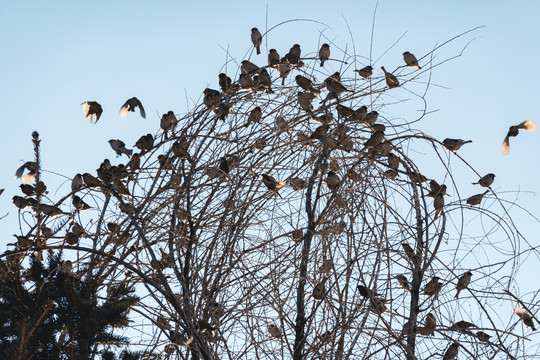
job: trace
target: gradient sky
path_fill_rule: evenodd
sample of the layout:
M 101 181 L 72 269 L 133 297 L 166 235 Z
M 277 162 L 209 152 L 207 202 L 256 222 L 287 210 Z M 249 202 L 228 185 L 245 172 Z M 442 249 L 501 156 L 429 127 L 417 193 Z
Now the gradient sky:
M 125 163 L 126 159 L 117 159 L 106 141 L 119 138 L 130 148 L 141 135 L 158 131 L 160 115 L 170 110 L 183 114 L 198 103 L 205 87 L 219 89 L 217 74 L 225 70 L 232 78 L 237 79 L 237 64 L 251 52 L 250 29 L 255 26 L 263 32 L 276 24 L 293 19 L 308 19 L 320 22 L 297 21 L 274 29 L 263 41 L 263 55 L 251 54 L 251 61 L 265 66 L 267 50 L 274 47 L 283 56 L 294 43 L 301 44 L 303 55 L 315 54 L 321 42 L 330 42 L 333 56 L 340 57 L 339 48 L 361 55 L 356 66 L 369 64 L 371 28 L 376 1 L 315 2 L 311 1 L 234 2 L 121 1 L 66 2 L 62 1 L 3 2 L 0 14 L 0 41 L 2 52 L 0 59 L 0 117 L 5 130 L 0 133 L 0 188 L 6 189 L 0 200 L 1 216 L 8 212 L 8 217 L 0 221 L 0 231 L 5 235 L 0 250 L 15 239 L 10 235 L 18 231 L 17 211 L 10 200 L 20 192 L 13 173 L 24 161 L 33 160 L 31 133 L 36 129 L 42 138 L 42 163 L 51 198 L 55 199 L 69 191 L 69 180 L 77 172 L 93 172 L 104 158 Z M 408 2 L 380 1 L 376 15 L 372 56 L 377 72 L 380 64 L 391 70 L 403 65 L 402 53 L 408 50 L 420 58 L 445 41 L 472 28 L 485 26 L 436 51 L 437 61 L 457 55 L 469 41 L 473 40 L 460 57 L 433 70 L 430 89 L 426 98 L 431 113 L 414 126 L 440 140 L 447 137 L 473 139 L 473 143 L 463 147 L 460 153 L 481 174 L 492 172 L 497 175 L 493 188 L 529 211 L 531 216 L 520 210 L 512 213 L 523 234 L 533 245 L 538 242 L 540 207 L 537 191 L 540 173 L 540 133 L 522 133 L 512 141 L 510 155 L 502 156 L 500 146 L 509 126 L 531 118 L 540 125 L 538 105 L 540 76 L 538 61 L 540 57 L 540 1 L 416 1 Z M 480 192 L 471 182 L 477 180 L 469 169 L 453 161 L 463 197 Z M 131 96 L 137 96 L 145 105 L 147 120 L 131 112 L 124 120 L 118 116 L 119 107 Z M 80 103 L 96 99 L 105 110 L 97 126 L 85 120 Z M 412 93 L 412 101 L 395 108 L 404 114 L 386 108 L 396 118 L 412 118 L 419 106 Z M 428 73 L 409 86 L 409 91 L 425 88 Z M 330 74 L 341 69 L 339 62 L 329 62 L 325 69 Z M 530 271 L 539 271 L 536 262 Z M 354 76 L 350 68 L 344 75 Z

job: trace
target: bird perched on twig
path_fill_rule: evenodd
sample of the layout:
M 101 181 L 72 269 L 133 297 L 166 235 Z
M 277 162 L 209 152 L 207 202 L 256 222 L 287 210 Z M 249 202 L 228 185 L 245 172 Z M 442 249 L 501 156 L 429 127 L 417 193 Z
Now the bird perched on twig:
M 267 94 L 271 94 L 274 93 L 274 92 L 271 87 L 272 82 L 269 74 L 266 69 L 262 69 L 259 76 L 259 81 L 261 85 L 266 91 Z
M 81 211 L 85 210 L 92 209 L 92 207 L 83 201 L 79 196 L 75 195 L 73 197 L 72 203 L 75 208 Z
M 445 353 L 443 357 L 443 360 L 450 360 L 455 359 L 458 353 L 460 345 L 456 342 L 452 343 L 454 344 L 451 344 Z
M 329 189 L 334 192 L 338 190 L 341 184 L 341 180 L 339 176 L 333 171 L 329 171 L 327 174 L 326 183 Z
M 512 307 L 512 311 L 519 316 L 524 324 L 525 325 L 530 328 L 534 331 L 536 331 L 532 317 L 527 313 L 527 311 L 519 307 Z
M 135 144 L 136 147 L 140 150 L 142 154 L 144 154 L 152 149 L 154 145 L 154 137 L 149 133 L 146 135 L 144 135 L 139 138 Z
M 423 289 L 423 294 L 434 297 L 435 299 L 442 288 L 442 283 L 438 281 L 441 279 L 435 275 L 425 286 Z
M 298 86 L 299 86 L 304 90 L 308 91 L 314 94 L 314 95 L 318 95 L 319 91 L 318 90 L 314 88 L 313 82 L 308 78 L 301 75 L 296 75 L 295 80 Z
M 232 81 L 230 77 L 229 77 L 224 73 L 220 73 L 218 76 L 219 80 L 219 84 L 221 89 L 223 92 L 227 92 L 231 86 L 232 85 Z
M 251 62 L 247 60 L 243 60 L 241 63 L 241 72 L 246 75 L 251 76 L 258 72 L 259 71 L 259 67 Z
M 410 285 L 408 280 L 407 277 L 401 274 L 395 276 L 402 289 L 409 291 L 410 291 Z
M 128 99 L 120 109 L 119 113 L 121 118 L 126 118 L 127 116 L 128 111 L 131 112 L 135 112 L 135 108 L 139 108 L 141 117 L 146 119 L 146 116 L 144 108 L 140 100 L 135 97 L 131 97 L 133 98 Z
M 108 141 L 112 149 L 116 152 L 117 156 L 121 156 L 122 154 L 126 154 L 130 159 L 133 151 L 134 150 L 129 149 L 129 150 L 125 147 L 125 143 L 122 141 L 118 139 L 112 139 Z
M 384 139 L 384 132 L 379 130 L 377 131 L 375 131 L 370 138 L 366 141 L 365 146 L 367 148 L 372 148 L 380 144 Z
M 319 51 L 319 58 L 321 62 L 320 63 L 320 67 L 322 67 L 324 66 L 324 62 L 328 60 L 330 56 L 330 49 L 328 44 L 327 43 L 323 43 Z
M 280 56 L 276 49 L 271 49 L 269 50 L 268 59 L 268 63 L 269 67 L 276 68 L 280 60 Z
M 222 101 L 222 97 L 220 92 L 216 90 L 208 88 L 206 88 L 203 92 L 204 95 L 203 100 L 204 105 L 209 109 L 213 109 L 219 107 Z
M 326 295 L 326 291 L 325 284 L 329 277 L 325 276 L 322 281 L 317 284 L 314 288 L 312 292 L 313 299 L 316 301 L 321 301 L 325 299 Z
M 282 333 L 279 327 L 273 324 L 269 324 L 271 325 L 268 325 L 268 330 L 271 336 L 276 339 L 281 339 L 282 335 Z
M 84 183 L 83 184 L 83 179 L 81 174 L 79 173 L 73 177 L 71 185 L 72 192 L 75 192 L 82 188 Z
M 400 86 L 399 82 L 396 76 L 395 76 L 391 73 L 387 72 L 383 65 L 382 67 L 381 65 L 381 69 L 384 73 L 385 77 L 385 81 L 388 88 L 395 88 Z
M 489 190 L 486 190 L 485 192 L 481 194 L 477 194 L 472 196 L 467 199 L 467 204 L 472 205 L 479 205 L 481 202 L 485 194 L 487 194 Z
M 286 183 L 282 181 L 278 181 L 274 178 L 271 176 L 267 174 L 260 174 L 261 177 L 264 184 L 267 188 L 268 190 L 272 192 L 277 196 L 281 197 L 281 196 L 278 192 L 278 190 L 286 185 Z
M 527 120 L 517 125 L 510 126 L 510 127 L 506 136 L 503 141 L 502 146 L 502 151 L 503 155 L 507 155 L 508 154 L 510 150 L 510 146 L 509 139 L 511 137 L 516 137 L 518 134 L 520 129 L 524 129 L 530 131 L 534 131 L 536 127 L 536 123 L 535 122 L 531 120 Z
M 463 274 L 460 277 L 456 286 L 457 292 L 455 296 L 456 300 L 459 296 L 460 292 L 466 288 L 467 288 L 470 283 L 472 275 L 472 271 L 468 271 Z
M 101 115 L 103 112 L 102 106 L 97 102 L 95 101 L 87 101 L 83 103 L 82 102 L 83 110 L 84 114 L 90 123 L 94 122 L 93 121 L 93 117 L 95 114 L 96 118 L 94 125 L 99 120 Z
M 313 93 L 309 92 L 298 92 L 298 102 L 301 108 L 305 111 L 312 114 L 313 110 L 312 102 L 316 97 Z
M 373 70 L 374 69 L 370 66 L 367 66 L 359 70 L 355 70 L 353 71 L 357 72 L 362 79 L 366 79 L 372 76 Z
M 442 143 L 449 150 L 453 151 L 454 152 L 458 151 L 461 147 L 463 145 L 467 143 L 472 143 L 472 140 L 467 140 L 467 141 L 460 139 L 455 139 L 445 138 Z
M 262 109 L 258 106 L 254 108 L 253 108 L 250 113 L 247 120 L 246 127 L 254 123 L 260 123 L 262 118 Z
M 408 67 L 415 67 L 419 69 L 421 69 L 422 68 L 418 65 L 418 61 L 415 56 L 411 53 L 407 51 L 403 53 L 403 57 L 405 62 Z
M 471 184 L 474 184 L 472 185 L 478 184 L 482 186 L 483 187 L 487 187 L 491 186 L 494 181 L 495 175 L 492 173 L 488 173 L 488 174 L 479 179 L 479 181 Z
M 435 197 L 433 203 L 435 211 L 435 217 L 433 218 L 437 219 L 440 212 L 443 210 L 444 206 L 444 197 L 442 193 L 438 193 Z
M 262 36 L 259 30 L 255 27 L 251 29 L 251 40 L 256 49 L 256 51 L 257 55 L 261 54 L 260 45 L 261 47 L 262 41 Z
M 82 176 L 84 180 L 84 183 L 89 187 L 98 187 L 104 184 L 103 183 L 103 182 L 97 178 L 92 175 L 88 173 L 84 173 Z

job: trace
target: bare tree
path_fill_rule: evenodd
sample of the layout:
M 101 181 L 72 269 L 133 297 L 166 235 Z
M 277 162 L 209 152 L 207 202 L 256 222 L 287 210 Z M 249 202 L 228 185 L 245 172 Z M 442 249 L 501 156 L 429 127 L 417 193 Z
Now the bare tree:
M 427 114 L 428 76 L 452 58 L 435 61 L 434 53 L 446 42 L 417 60 L 422 70 L 402 66 L 391 71 L 374 69 L 371 76 L 352 75 L 360 57 L 338 50 L 330 44 L 332 55 L 327 62 L 342 62 L 341 73 L 327 74 L 317 58 L 299 57 L 294 49 L 271 65 L 242 63 L 239 81 L 226 82 L 227 75 L 220 76 L 221 91 L 207 88 L 202 103 L 180 117 L 171 110 L 160 119 L 161 130 L 141 137 L 127 165 L 102 162 L 95 178 L 91 174 L 75 175 L 71 192 L 53 202 L 44 195 L 27 195 L 19 214 L 27 223 L 26 242 L 1 256 L 12 262 L 45 251 L 59 251 L 75 258 L 74 272 L 97 281 L 97 292 L 107 298 L 107 287 L 122 285 L 137 289 L 139 301 L 130 308 L 135 314 L 131 328 L 140 332 L 139 342 L 131 340 L 149 356 L 165 352 L 164 358 L 227 359 L 249 358 L 418 359 L 459 357 L 484 359 L 537 358 L 537 351 L 528 347 L 522 324 L 534 327 L 537 292 L 521 299 L 514 277 L 522 257 L 531 256 L 538 261 L 538 252 L 520 235 L 507 210 L 509 204 L 488 186 L 475 197 L 461 195 L 449 167 L 456 160 L 470 167 L 470 181 L 476 181 L 482 176 L 459 155 L 459 145 L 431 137 L 415 127 Z M 403 102 L 394 88 L 420 84 L 427 78 L 423 93 L 410 92 L 422 107 L 419 118 L 405 120 L 392 114 L 393 105 Z M 421 168 L 414 151 L 419 148 L 429 152 L 433 165 Z M 44 211 L 46 202 L 58 211 Z M 466 38 L 468 31 L 450 40 Z M 515 316 L 512 306 L 520 307 Z

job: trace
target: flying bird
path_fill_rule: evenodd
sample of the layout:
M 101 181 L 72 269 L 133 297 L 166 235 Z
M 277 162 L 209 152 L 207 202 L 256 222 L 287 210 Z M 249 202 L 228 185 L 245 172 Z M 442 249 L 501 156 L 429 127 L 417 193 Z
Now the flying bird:
M 472 185 L 478 184 L 482 186 L 483 187 L 487 187 L 491 186 L 494 181 L 495 175 L 492 173 L 488 173 L 488 174 L 479 179 L 479 181 L 471 184 L 474 184 Z
M 111 147 L 116 153 L 119 157 L 120 155 L 125 154 L 130 158 L 132 154 L 133 150 L 129 149 L 129 150 L 125 147 L 125 143 L 122 141 L 118 139 L 112 139 L 108 141 Z
M 324 62 L 328 60 L 330 56 L 330 49 L 328 44 L 326 43 L 324 43 L 321 47 L 319 51 L 320 67 L 322 67 L 324 66 Z
M 532 317 L 527 312 L 527 311 L 521 308 L 517 307 L 512 307 L 512 311 L 519 316 L 524 324 L 525 325 L 530 328 L 534 331 L 536 331 Z
M 405 62 L 408 67 L 415 67 L 419 69 L 421 69 L 422 68 L 418 65 L 418 61 L 415 56 L 411 53 L 407 51 L 403 53 L 403 58 Z
M 87 101 L 83 103 L 82 102 L 83 110 L 84 114 L 90 123 L 94 122 L 93 121 L 93 117 L 95 114 L 96 119 L 94 123 L 95 124 L 99 120 L 101 115 L 103 111 L 102 107 L 98 102 L 94 101 Z
M 458 151 L 461 147 L 463 145 L 468 143 L 472 143 L 472 140 L 468 140 L 466 141 L 461 139 L 457 139 L 445 138 L 442 143 L 449 150 L 454 152 Z
M 251 40 L 256 49 L 256 51 L 257 55 L 261 54 L 260 45 L 261 47 L 262 40 L 262 36 L 260 32 L 257 28 L 256 29 L 255 27 L 251 29 Z
M 502 146 L 502 151 L 503 155 L 507 155 L 508 154 L 510 150 L 510 146 L 509 139 L 511 137 L 516 137 L 518 134 L 520 129 L 524 129 L 530 131 L 534 131 L 536 127 L 536 123 L 535 122 L 531 120 L 527 120 L 517 125 L 511 126 L 510 127 L 506 136 L 503 141 Z
M 127 116 L 127 112 L 135 112 L 135 108 L 139 108 L 141 117 L 146 119 L 146 116 L 144 108 L 140 100 L 135 97 L 131 97 L 133 98 L 128 99 L 120 109 L 120 117 L 122 118 L 126 118 Z

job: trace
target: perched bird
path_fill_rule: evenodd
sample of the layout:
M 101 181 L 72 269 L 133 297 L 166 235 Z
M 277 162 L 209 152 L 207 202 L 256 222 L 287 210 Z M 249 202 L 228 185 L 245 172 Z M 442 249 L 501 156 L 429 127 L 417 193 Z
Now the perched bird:
M 83 201 L 79 196 L 75 195 L 73 197 L 72 203 L 75 208 L 82 211 L 85 210 L 92 209 L 92 207 Z
M 312 114 L 313 110 L 312 101 L 314 100 L 315 96 L 315 95 L 310 92 L 298 92 L 298 102 L 301 108 L 305 111 Z
M 479 181 L 471 184 L 474 184 L 472 185 L 478 184 L 482 186 L 483 187 L 487 187 L 491 186 L 494 181 L 495 175 L 492 173 L 488 173 L 488 174 L 479 179 Z
M 271 87 L 272 82 L 269 74 L 266 69 L 262 69 L 259 76 L 259 81 L 261 85 L 266 91 L 266 93 L 270 94 L 274 93 L 274 92 Z
M 22 184 L 19 186 L 22 192 L 27 196 L 32 196 L 36 194 L 36 190 L 34 186 L 29 184 Z
M 279 327 L 273 324 L 269 324 L 271 325 L 268 325 L 268 330 L 271 336 L 276 339 L 281 339 L 282 335 L 282 333 Z
M 324 62 L 328 60 L 330 56 L 330 49 L 328 44 L 327 43 L 323 43 L 319 51 L 320 66 L 322 67 L 324 66 Z
M 216 90 L 208 88 L 206 88 L 203 92 L 204 95 L 203 100 L 204 105 L 209 109 L 213 109 L 219 107 L 222 101 L 222 97 L 220 92 Z
M 77 174 L 76 174 L 72 180 L 71 186 L 72 192 L 75 192 L 82 188 L 84 183 L 83 184 L 83 179 L 81 174 L 79 173 Z
M 251 89 L 253 86 L 253 82 L 251 77 L 243 73 L 242 72 L 239 76 L 238 83 L 242 89 Z
M 476 335 L 480 341 L 487 342 L 489 342 L 489 340 L 491 336 L 484 332 L 480 331 L 476 332 Z
M 467 143 L 472 143 L 472 140 L 467 140 L 467 141 L 460 139 L 455 139 L 445 138 L 442 143 L 449 150 L 453 151 L 454 152 L 458 151 L 461 147 L 463 145 Z
M 336 95 L 342 94 L 344 92 L 350 91 L 339 81 L 334 80 L 330 76 L 330 78 L 325 80 L 325 84 L 328 91 Z
M 436 327 L 436 319 L 434 315 L 431 312 L 427 314 L 425 320 L 424 319 L 425 327 L 424 329 L 428 332 L 427 333 L 426 335 L 433 335 Z
M 395 277 L 400 285 L 402 289 L 409 291 L 410 291 L 410 284 L 406 276 L 399 274 L 400 275 L 396 275 Z
M 139 153 L 134 153 L 129 161 L 126 166 L 133 172 L 139 170 L 140 168 L 141 158 Z
M 362 79 L 366 79 L 372 76 L 373 70 L 374 69 L 370 66 L 367 66 L 359 70 L 355 70 L 353 71 L 357 72 Z
M 450 345 L 448 349 L 446 351 L 443 357 L 443 360 L 450 360 L 455 359 L 458 353 L 459 347 L 460 345 L 456 342 L 454 342 L 454 343 Z
M 46 215 L 52 217 L 60 215 L 70 215 L 70 213 L 65 212 L 61 210 L 58 206 L 55 206 L 46 204 L 42 204 L 40 205 L 41 209 L 41 212 Z
M 243 60 L 241 63 L 241 72 L 249 76 L 253 75 L 259 71 L 259 67 L 256 65 L 247 60 Z
M 319 91 L 314 88 L 313 83 L 310 79 L 301 75 L 297 75 L 295 78 L 296 84 L 304 90 L 309 91 L 314 94 L 317 95 Z
M 536 127 L 536 123 L 535 122 L 531 120 L 527 120 L 517 125 L 510 126 L 510 127 L 506 136 L 503 141 L 502 146 L 502 151 L 503 155 L 507 155 L 508 154 L 510 150 L 510 146 L 509 139 L 511 137 L 516 137 L 518 134 L 520 129 L 524 129 L 530 131 L 534 131 Z
M 387 308 L 385 304 L 386 300 L 379 297 L 375 297 L 373 298 L 372 298 L 370 303 L 369 310 L 376 314 L 381 314 L 387 310 Z
M 338 190 L 341 184 L 341 180 L 339 176 L 333 171 L 329 171 L 327 174 L 326 183 L 329 189 L 334 192 Z
M 84 183 L 89 187 L 98 187 L 104 184 L 103 183 L 103 182 L 97 178 L 92 175 L 88 173 L 84 173 L 82 176 L 84 180 Z
M 102 107 L 98 102 L 94 101 L 87 101 L 81 104 L 83 107 L 83 112 L 86 117 L 91 124 L 93 121 L 93 117 L 95 114 L 96 118 L 94 125 L 99 120 L 101 115 L 103 111 Z
M 487 194 L 489 190 L 486 190 L 485 192 L 481 194 L 477 194 L 472 196 L 467 199 L 467 204 L 472 205 L 479 205 L 481 202 L 485 194 Z
M 373 126 L 377 120 L 379 115 L 377 111 L 374 110 L 368 113 L 367 113 L 362 122 L 370 126 Z
M 307 184 L 304 180 L 299 178 L 294 177 L 290 179 L 289 180 L 289 185 L 293 190 L 297 191 L 301 191 L 307 188 Z
M 381 69 L 384 73 L 385 77 L 385 81 L 388 88 L 395 88 L 400 86 L 399 82 L 397 78 L 397 77 L 390 73 L 385 70 L 384 66 L 381 66 Z
M 260 107 L 258 106 L 251 110 L 251 111 L 248 117 L 246 125 L 247 126 L 254 123 L 260 123 L 262 118 L 262 111 Z
M 349 107 L 345 106 L 341 104 L 337 104 L 336 107 L 337 112 L 339 117 L 343 118 L 347 118 L 352 116 L 356 114 L 356 111 L 353 109 Z
M 139 138 L 135 144 L 136 147 L 140 150 L 141 150 L 141 154 L 143 154 L 149 151 L 153 148 L 154 144 L 154 137 L 149 133 L 146 135 L 144 135 Z
M 232 82 L 231 78 L 229 77 L 224 73 L 221 73 L 218 75 L 219 79 L 219 85 L 223 92 L 227 92 L 231 86 Z
M 411 53 L 407 51 L 403 53 L 403 57 L 405 62 L 408 67 L 415 67 L 419 69 L 421 69 L 422 68 L 418 65 L 418 61 L 415 56 Z
M 280 60 L 280 56 L 276 49 L 271 49 L 269 50 L 268 59 L 268 63 L 269 67 L 276 68 Z
M 456 286 L 457 292 L 455 298 L 457 299 L 459 296 L 460 292 L 466 288 L 467 288 L 470 283 L 472 275 L 472 271 L 468 271 L 463 274 L 460 277 Z
M 527 313 L 527 311 L 521 308 L 517 307 L 512 307 L 512 311 L 520 317 L 525 326 L 529 327 L 530 328 L 534 331 L 536 331 L 532 317 Z
M 303 230 L 299 229 L 297 229 L 293 231 L 288 235 L 289 238 L 295 242 L 300 242 L 303 238 Z
M 423 289 L 423 294 L 434 297 L 435 299 L 442 288 L 442 283 L 438 281 L 441 279 L 435 275 L 425 286 Z
M 135 97 L 131 97 L 133 98 L 128 99 L 120 109 L 120 117 L 122 118 L 126 118 L 127 116 L 127 112 L 135 112 L 135 108 L 139 108 L 141 117 L 146 119 L 146 116 L 144 108 L 140 100 Z
M 12 199 L 14 205 L 20 210 L 22 210 L 26 208 L 27 207 L 31 206 L 31 205 L 27 199 L 23 197 L 15 195 Z
M 324 277 L 322 281 L 317 284 L 314 288 L 312 292 L 312 295 L 315 301 L 323 301 L 326 296 L 326 292 L 325 283 L 328 278 Z
M 388 167 L 394 170 L 398 170 L 399 166 L 399 157 L 393 153 L 389 153 L 388 156 Z
M 442 211 L 444 207 L 444 196 L 442 193 L 438 193 L 435 197 L 433 203 L 435 211 L 435 219 L 437 219 L 440 212 L 442 212 Z
M 458 331 L 464 333 L 469 333 L 469 331 L 468 329 L 473 327 L 474 329 L 476 326 L 476 325 L 470 322 L 469 322 L 462 320 L 451 325 L 450 328 L 452 330 Z
M 282 85 L 285 85 L 285 80 L 288 76 L 290 73 L 292 69 L 292 67 L 290 64 L 286 63 L 278 63 L 277 68 L 279 74 L 281 79 L 282 79 Z
M 366 286 L 359 284 L 361 285 L 357 285 L 357 289 L 359 290 L 360 295 L 364 297 L 365 298 L 369 298 L 370 296 L 374 296 L 378 295 L 376 293 L 372 293 Z
M 125 143 L 122 141 L 118 139 L 112 139 L 108 141 L 111 147 L 116 153 L 119 157 L 123 154 L 125 154 L 130 158 L 132 154 L 133 150 L 129 150 L 125 147 Z
M 293 65 L 297 65 L 300 63 L 301 55 L 301 50 L 300 45 L 296 44 L 294 44 L 289 51 L 284 57 L 286 61 Z
M 171 149 L 172 149 L 173 154 L 181 160 L 187 160 L 192 163 L 194 162 L 188 151 L 188 149 L 189 145 L 185 139 L 181 139 L 174 142 Z
M 367 141 L 365 144 L 365 147 L 368 148 L 372 148 L 380 144 L 384 139 L 384 133 L 385 132 L 377 130 L 379 131 L 375 131 Z
M 279 195 L 278 190 L 286 185 L 286 183 L 282 181 L 278 181 L 274 178 L 271 176 L 267 174 L 260 174 L 261 177 L 264 184 L 267 188 L 268 190 L 272 192 L 277 196 L 281 197 L 281 195 Z
M 411 263 L 415 266 L 418 262 L 418 258 L 413 249 L 407 242 L 402 242 L 402 246 L 404 250 L 406 255 Z
M 336 72 L 329 77 L 322 83 L 325 84 L 330 81 L 341 82 L 342 79 L 341 78 L 340 72 Z
M 257 28 L 252 28 L 251 31 L 251 40 L 256 49 L 257 55 L 261 54 L 260 45 L 261 47 L 262 40 L 262 36 L 260 32 Z
M 226 157 L 224 156 L 220 158 L 220 162 L 218 168 L 218 176 L 226 176 L 228 177 L 230 169 L 230 164 Z
M 444 184 L 440 185 L 437 181 L 433 180 L 431 180 L 429 186 L 430 184 L 430 190 L 426 196 L 436 198 L 438 194 L 440 194 L 450 196 L 446 191 L 447 191 L 447 186 Z

